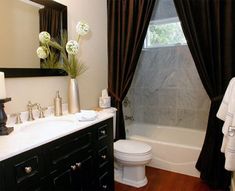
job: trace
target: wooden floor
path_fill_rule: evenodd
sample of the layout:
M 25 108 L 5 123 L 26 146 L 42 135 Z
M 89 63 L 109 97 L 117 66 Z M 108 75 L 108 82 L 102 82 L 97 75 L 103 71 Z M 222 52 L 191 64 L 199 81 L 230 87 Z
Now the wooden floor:
M 162 170 L 154 168 L 148 167 L 146 169 L 146 175 L 148 179 L 148 184 L 145 186 L 141 188 L 136 188 L 118 183 L 115 183 L 115 191 L 211 191 L 208 186 L 204 183 L 198 178 L 180 174 Z

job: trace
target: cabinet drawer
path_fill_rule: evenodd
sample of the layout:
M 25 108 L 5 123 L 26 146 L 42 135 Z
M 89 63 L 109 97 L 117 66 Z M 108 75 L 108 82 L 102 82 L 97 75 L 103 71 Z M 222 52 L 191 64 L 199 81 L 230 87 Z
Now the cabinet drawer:
M 45 154 L 45 157 L 46 155 L 48 161 L 47 162 L 49 166 L 53 169 L 62 167 L 67 165 L 71 161 L 75 160 L 77 156 L 82 155 L 82 153 L 88 153 L 91 147 L 92 143 L 92 133 L 90 132 L 85 132 L 80 135 L 74 134 L 76 135 L 69 136 L 64 139 L 61 140 L 63 141 L 59 141 L 55 142 Z
M 107 171 L 103 173 L 99 178 L 98 187 L 98 191 L 113 191 L 114 189 L 114 183 L 113 176 L 109 173 L 111 172 Z
M 99 150 L 98 153 L 98 163 L 99 161 L 98 165 L 99 163 L 99 168 L 103 167 L 110 159 L 109 156 L 108 148 L 109 147 L 105 146 Z
M 112 129 L 113 122 L 112 119 L 108 119 L 108 120 L 101 122 L 97 128 L 97 137 L 98 141 L 104 142 L 102 141 L 109 139 L 107 140 L 112 140 L 113 138 L 113 129 L 112 131 L 113 127 Z
M 25 180 L 27 178 L 32 177 L 38 173 L 38 156 L 34 156 L 32 157 L 27 160 L 21 162 L 14 165 L 14 167 L 16 174 L 16 179 L 18 184 Z
M 101 140 L 107 137 L 108 131 L 107 130 L 108 126 L 109 125 L 105 124 L 104 125 L 98 128 L 98 140 Z

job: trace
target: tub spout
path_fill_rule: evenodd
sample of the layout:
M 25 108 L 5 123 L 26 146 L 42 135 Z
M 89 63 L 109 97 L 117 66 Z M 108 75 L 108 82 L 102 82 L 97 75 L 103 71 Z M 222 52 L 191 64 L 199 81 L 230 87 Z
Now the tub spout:
M 133 116 L 129 116 L 125 115 L 124 118 L 126 120 L 134 121 L 134 117 Z

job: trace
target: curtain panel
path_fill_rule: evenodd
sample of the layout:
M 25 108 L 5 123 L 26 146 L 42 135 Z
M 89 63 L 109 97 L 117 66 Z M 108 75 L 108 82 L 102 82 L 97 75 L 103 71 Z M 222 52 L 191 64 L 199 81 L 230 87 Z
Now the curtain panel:
M 51 36 L 55 39 L 59 40 L 61 37 L 61 21 L 62 17 L 61 12 L 60 10 L 52 9 L 54 8 L 49 8 L 45 7 L 45 8 L 39 10 L 40 29 L 40 33 L 42 31 L 46 31 L 50 33 Z
M 224 168 L 224 163 L 225 159 L 224 154 L 220 152 L 223 137 L 222 130 L 223 122 L 216 117 L 217 112 L 225 91 L 230 79 L 235 75 L 235 64 L 234 66 L 235 57 L 233 52 L 235 49 L 235 41 L 234 37 L 235 33 L 235 6 L 233 0 L 174 0 L 177 12 L 190 50 L 200 77 L 205 89 L 211 100 L 211 104 L 206 134 L 204 142 L 196 167 L 201 173 L 201 179 L 207 182 L 212 188 L 228 190 L 231 179 L 231 172 L 226 171 Z
M 122 102 L 126 95 L 131 84 L 137 64 L 142 48 L 146 34 L 147 30 L 154 6 L 156 0 L 107 0 L 108 18 L 108 90 L 110 94 L 112 99 L 112 106 L 117 108 L 116 125 L 116 139 L 125 139 L 125 127 L 123 113 Z
M 44 8 L 39 10 L 39 26 L 40 32 L 45 31 L 49 32 L 52 38 L 56 40 L 59 44 L 61 42 L 61 38 L 62 32 L 61 34 L 62 24 L 62 15 L 60 10 L 53 9 L 53 8 L 46 7 Z M 60 55 L 60 51 L 54 48 L 50 48 L 56 53 L 57 62 L 59 59 Z

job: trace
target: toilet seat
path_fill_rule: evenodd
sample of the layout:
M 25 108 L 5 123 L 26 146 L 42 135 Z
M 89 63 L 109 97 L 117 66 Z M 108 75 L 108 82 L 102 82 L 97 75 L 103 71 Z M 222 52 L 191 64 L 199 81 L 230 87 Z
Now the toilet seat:
M 114 150 L 118 152 L 123 153 L 134 155 L 143 155 L 148 153 L 151 152 L 151 147 L 147 144 L 138 141 L 130 140 L 119 140 L 114 143 Z
M 114 157 L 121 162 L 130 165 L 135 165 L 145 163 L 151 160 L 152 156 L 151 147 L 148 145 L 144 143 L 136 141 L 130 140 L 120 140 L 114 143 Z

